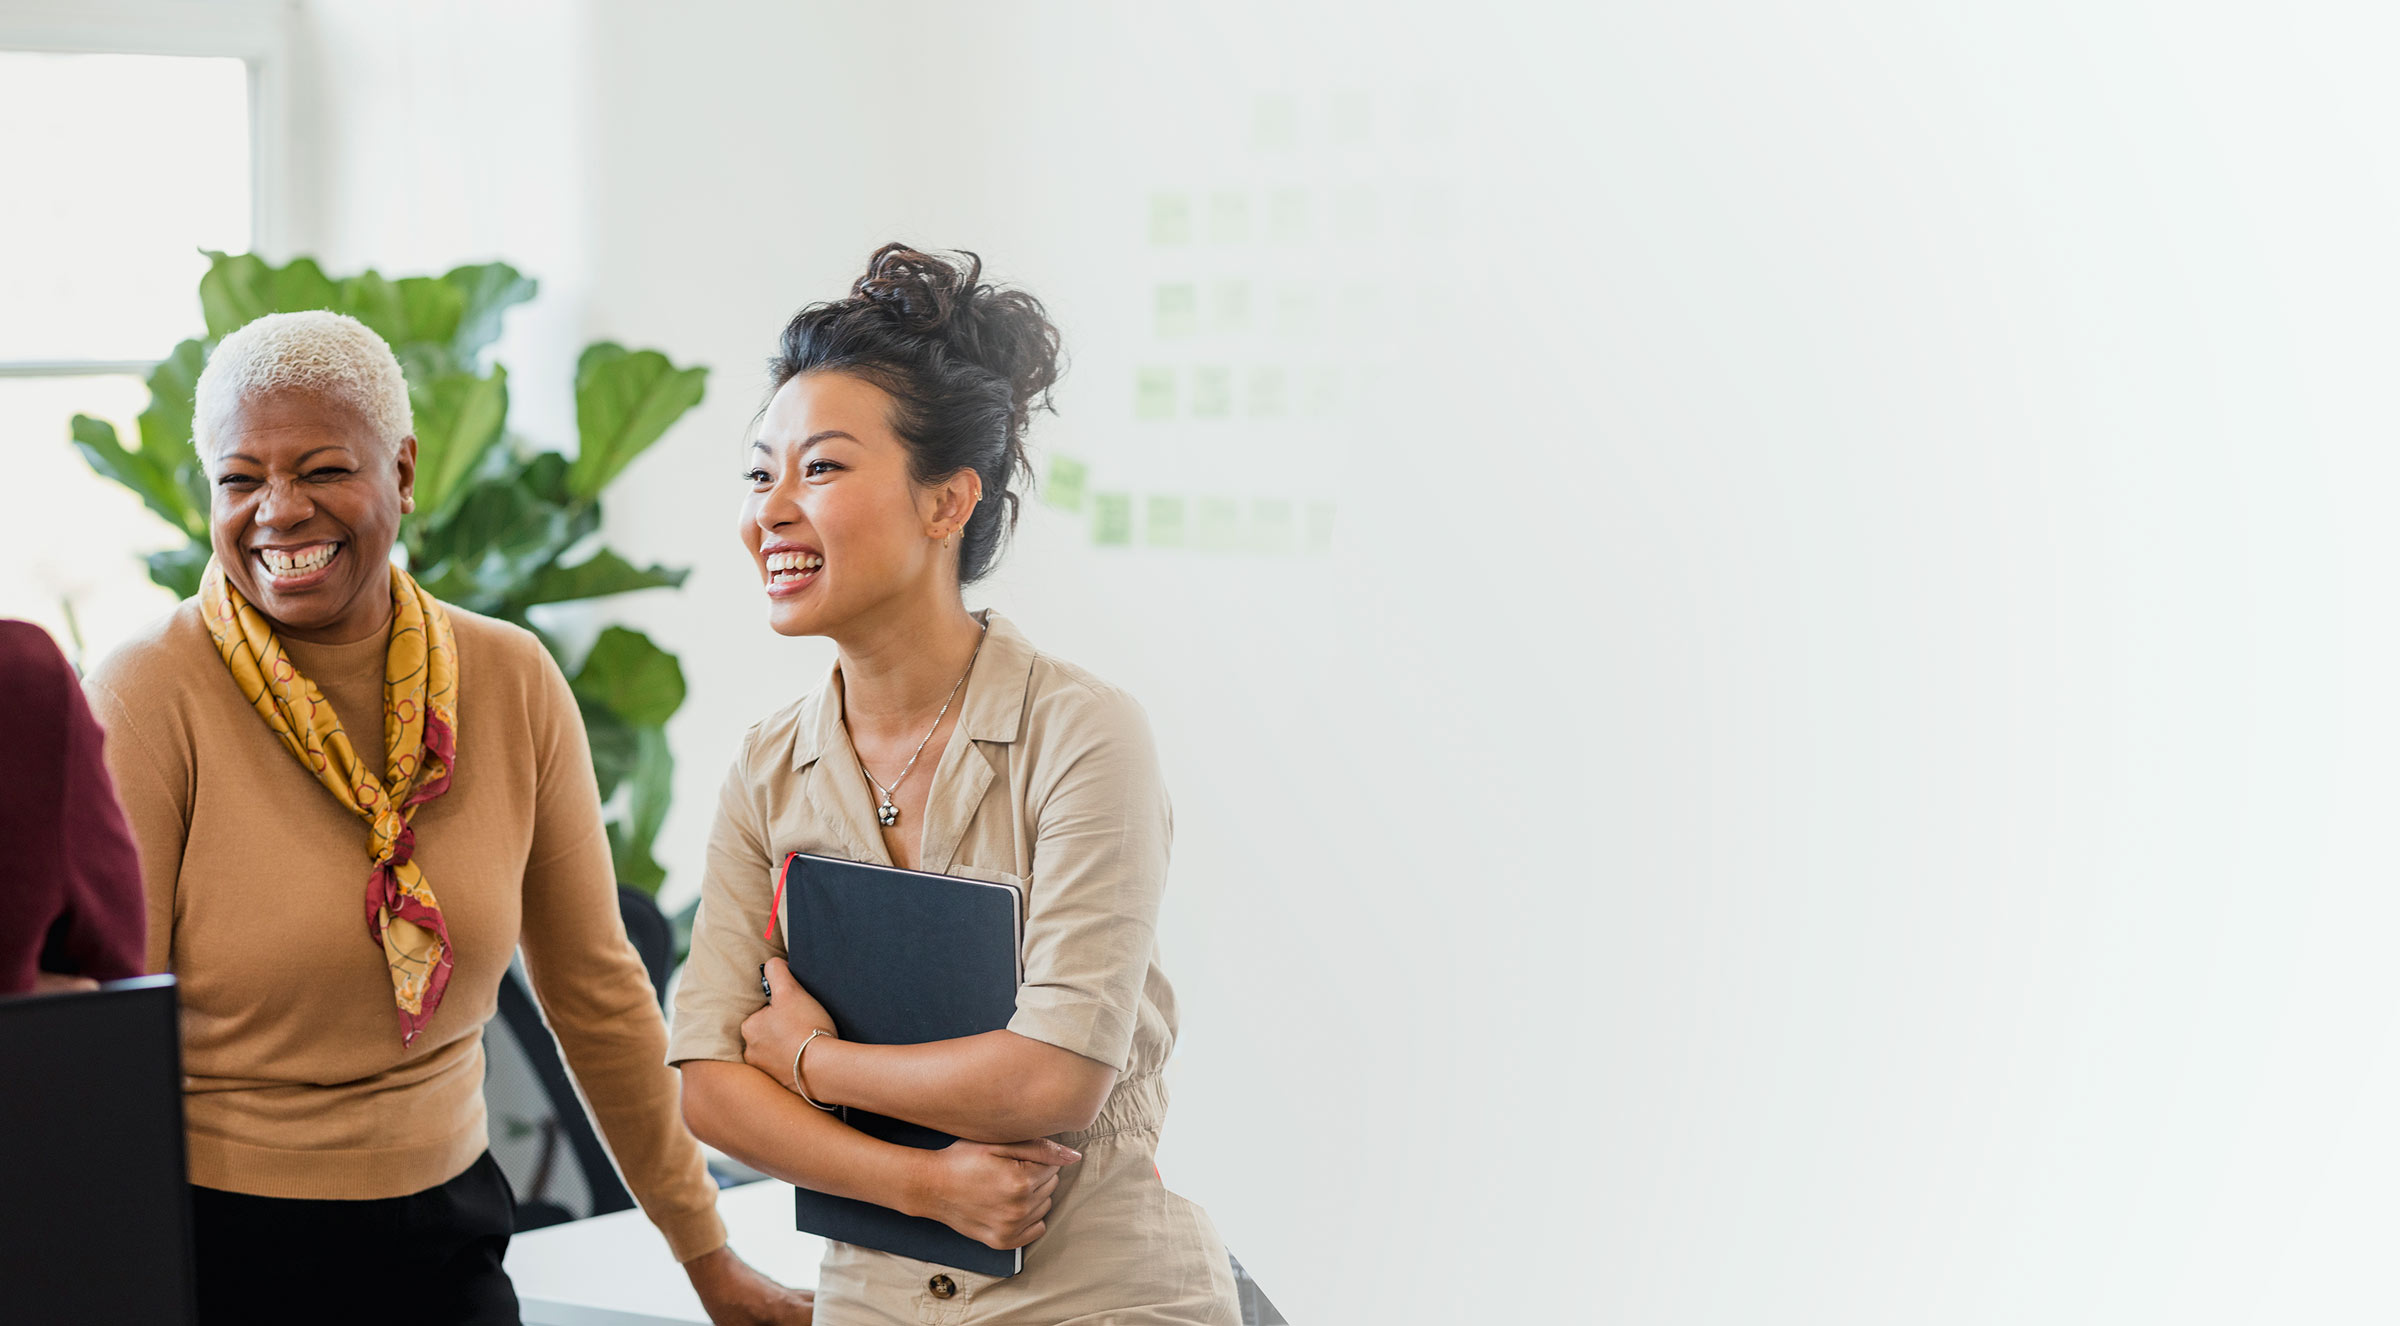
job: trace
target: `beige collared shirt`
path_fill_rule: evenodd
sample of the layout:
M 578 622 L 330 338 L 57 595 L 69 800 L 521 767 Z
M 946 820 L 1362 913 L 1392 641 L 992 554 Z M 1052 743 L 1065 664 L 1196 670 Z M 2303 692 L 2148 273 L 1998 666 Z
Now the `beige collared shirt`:
M 836 1243 L 820 1284 L 819 1321 L 1056 1322 L 1094 1312 L 1113 1322 L 1216 1322 L 1237 1320 L 1229 1262 L 1206 1214 L 1163 1188 L 1151 1160 L 1167 1104 L 1161 1073 L 1176 1039 L 1175 997 L 1158 961 L 1155 929 L 1168 866 L 1172 815 L 1145 714 L 1129 694 L 1041 652 L 997 612 L 983 614 L 989 630 L 967 681 L 959 723 L 932 776 L 919 869 L 1016 886 L 1024 912 L 1024 979 L 1008 1030 L 1112 1066 L 1120 1075 L 1093 1128 L 1060 1138 L 1087 1157 L 1064 1170 L 1046 1235 L 1027 1251 L 1025 1272 L 1002 1282 Z M 710 841 L 689 962 L 677 993 L 667 1059 L 743 1061 L 742 1021 L 762 1005 L 758 966 L 786 952 L 781 916 L 770 917 L 780 863 L 794 851 L 889 865 L 870 792 L 844 727 L 839 666 L 820 689 L 751 728 L 725 784 Z M 946 1274 L 951 1292 L 935 1297 L 927 1285 Z
M 1009 1030 L 1109 1065 L 1125 1080 L 1155 1074 L 1169 1057 L 1176 1028 L 1173 992 L 1156 959 L 1155 926 L 1168 865 L 1171 813 L 1145 715 L 1131 696 L 1066 663 L 1041 655 L 1007 619 L 990 613 L 987 639 L 966 683 L 960 721 L 932 776 L 919 869 L 1014 884 L 1024 906 L 1024 980 Z M 724 787 L 710 845 L 690 957 L 675 1004 L 669 1060 L 744 1058 L 739 1024 L 761 1004 L 756 968 L 786 950 L 781 934 L 766 939 L 777 869 L 795 850 L 889 866 L 871 795 L 842 721 L 842 681 L 838 665 L 822 688 L 752 727 Z

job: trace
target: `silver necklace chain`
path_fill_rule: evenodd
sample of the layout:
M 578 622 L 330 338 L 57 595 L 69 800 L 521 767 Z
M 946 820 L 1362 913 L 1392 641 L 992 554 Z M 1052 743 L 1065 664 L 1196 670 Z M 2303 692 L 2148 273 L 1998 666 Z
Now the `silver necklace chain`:
M 881 800 L 877 810 L 878 822 L 885 827 L 897 825 L 901 812 L 893 802 L 893 794 L 906 780 L 919 758 L 970 674 L 984 638 L 989 637 L 986 625 L 964 670 L 946 698 L 933 723 L 906 765 L 890 787 L 886 787 L 877 780 L 861 758 L 858 765 L 879 794 Z

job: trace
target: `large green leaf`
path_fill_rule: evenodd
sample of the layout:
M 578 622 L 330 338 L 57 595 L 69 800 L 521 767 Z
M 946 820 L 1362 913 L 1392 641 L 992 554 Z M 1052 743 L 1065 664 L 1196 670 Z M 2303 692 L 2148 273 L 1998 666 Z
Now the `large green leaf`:
M 558 506 L 570 505 L 574 500 L 567 484 L 569 463 L 566 457 L 556 452 L 546 451 L 535 455 L 526 463 L 518 478 L 526 488 L 542 500 Z
M 572 682 L 575 692 L 588 703 L 603 706 L 635 726 L 663 724 L 679 707 L 685 695 L 685 683 L 678 661 L 642 633 L 622 626 L 610 626 L 601 633 Z
M 666 871 L 653 854 L 654 840 L 645 841 L 633 836 L 628 825 L 612 819 L 606 826 L 616 881 L 621 885 L 655 896 L 665 881 Z
M 462 292 L 444 280 L 430 277 L 409 277 L 394 283 L 400 300 L 402 342 L 450 345 L 456 338 L 466 310 L 466 301 Z
M 133 491 L 149 509 L 188 535 L 206 533 L 205 514 L 192 512 L 185 490 L 174 473 L 161 471 L 145 451 L 124 449 L 112 424 L 78 413 L 70 423 L 72 443 L 94 471 Z
M 409 548 L 412 565 L 424 567 L 419 578 L 434 595 L 480 612 L 503 612 L 509 596 L 574 541 L 573 523 L 565 511 L 541 501 L 513 476 L 503 474 L 470 484 L 445 519 L 415 527 Z
M 640 760 L 640 744 L 635 727 L 603 705 L 584 700 L 578 702 L 591 753 L 600 799 L 609 801 Z
M 270 313 L 339 308 L 344 304 L 342 288 L 327 277 L 313 260 L 301 257 L 278 269 L 252 254 L 230 255 L 208 251 L 211 267 L 201 280 L 200 290 L 203 312 L 210 340 L 220 339 L 255 319 Z
M 141 452 L 155 472 L 170 477 L 182 492 L 188 517 L 176 522 L 196 538 L 205 534 L 210 495 L 193 445 L 194 407 L 197 380 L 206 363 L 207 347 L 199 340 L 184 340 L 153 369 L 147 381 L 152 402 L 137 418 Z
M 656 565 L 646 568 L 637 568 L 613 551 L 603 548 L 588 558 L 570 567 L 553 563 L 537 571 L 529 581 L 510 596 L 513 607 L 587 599 L 661 587 L 679 587 L 690 573 L 685 569 L 671 569 Z
M 401 292 L 395 284 L 371 269 L 340 283 L 340 299 L 334 310 L 356 318 L 390 345 L 403 343 L 410 339 L 407 334 L 407 317 Z
M 501 436 L 508 405 L 506 368 L 495 367 L 488 377 L 455 374 L 422 385 L 411 383 L 410 394 L 418 445 L 416 491 L 417 508 L 431 519 L 443 514 Z
M 662 728 L 645 726 L 634 729 L 636 745 L 634 763 L 624 780 L 625 802 L 622 813 L 607 826 L 618 883 L 655 895 L 666 875 L 652 853 L 672 794 L 673 759 Z
M 422 342 L 404 342 L 390 347 L 412 392 L 421 384 L 429 384 L 459 373 L 459 365 L 446 346 Z
M 533 299 L 539 285 L 503 262 L 457 267 L 440 279 L 461 296 L 462 313 L 450 342 L 461 366 L 474 366 L 483 350 L 501 335 L 502 316 L 509 307 Z
M 706 368 L 677 369 L 659 351 L 632 351 L 605 341 L 588 347 L 578 363 L 577 408 L 580 446 L 569 472 L 569 487 L 578 499 L 592 500 L 633 460 L 663 435 L 666 429 L 703 398 Z
M 192 597 L 197 591 L 212 550 L 208 544 L 195 542 L 176 548 L 152 554 L 146 559 L 151 580 L 173 592 L 179 599 Z
M 653 725 L 637 728 L 638 760 L 627 785 L 626 817 L 635 842 L 645 848 L 656 839 L 671 803 L 674 761 L 663 727 Z
M 446 560 L 479 561 L 489 553 L 530 550 L 547 544 L 561 525 L 561 513 L 537 499 L 512 477 L 503 476 L 470 485 L 445 517 L 428 525 L 412 554 L 430 561 Z

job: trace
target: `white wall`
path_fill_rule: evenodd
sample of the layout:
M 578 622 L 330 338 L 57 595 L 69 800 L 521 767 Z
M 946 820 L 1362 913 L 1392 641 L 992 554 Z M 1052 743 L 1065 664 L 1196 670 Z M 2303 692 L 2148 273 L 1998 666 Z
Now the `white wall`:
M 2397 212 L 2389 22 L 2365 5 L 2159 7 L 2119 1 L 1998 6 L 1691 4 L 1578 18 L 1530 9 L 745 4 L 306 9 L 330 57 L 318 245 L 395 269 L 501 253 L 543 277 L 566 311 L 511 336 L 522 385 L 604 334 L 715 367 L 709 401 L 626 480 L 610 526 L 627 553 L 695 564 L 691 586 L 626 609 L 683 653 L 695 692 L 673 733 L 684 766 L 662 856 L 688 891 L 713 785 L 744 724 L 815 683 L 824 650 L 767 636 L 731 533 L 736 455 L 775 328 L 889 237 L 974 246 L 1054 304 L 1077 362 L 1039 444 L 1090 463 L 1096 485 L 1333 501 L 1335 538 L 1315 556 L 1098 549 L 1083 518 L 1038 505 L 988 596 L 1052 648 L 1134 688 L 1155 716 L 1180 804 L 1166 952 L 1188 1008 L 1166 1175 L 1201 1201 L 1295 1320 L 2284 1321 L 2388 1318 L 2396 1179 L 2390 817 L 2399 647 L 2387 608 Z M 1271 351 L 1385 372 L 1354 412 L 1295 424 L 1142 425 L 1129 383 L 1145 361 L 1253 354 L 1247 342 L 1160 343 L 1149 293 L 1184 257 L 1144 238 L 1152 193 L 1229 185 L 1337 191 L 1363 179 L 1387 191 L 1380 239 L 1259 257 L 1286 275 L 1317 251 L 1368 316 Z M 1357 90 L 1421 142 L 1309 156 Z M 1303 143 L 1263 158 L 1241 137 L 1261 98 L 1292 94 Z

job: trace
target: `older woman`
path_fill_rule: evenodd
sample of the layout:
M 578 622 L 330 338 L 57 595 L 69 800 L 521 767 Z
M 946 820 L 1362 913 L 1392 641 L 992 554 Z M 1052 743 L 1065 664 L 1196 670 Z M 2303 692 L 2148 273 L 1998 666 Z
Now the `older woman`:
M 388 346 L 358 321 L 325 312 L 262 317 L 221 343 L 198 383 L 193 437 L 211 488 L 214 556 L 198 596 L 106 661 L 87 682 L 142 860 L 149 916 L 148 967 L 178 974 L 185 1006 L 188 1144 L 202 1318 L 209 1321 L 516 1322 L 516 1298 L 501 1263 L 512 1226 L 512 1197 L 486 1146 L 481 1037 L 504 972 L 521 944 L 535 988 L 627 1181 L 717 1321 L 807 1321 L 810 1300 L 758 1275 L 729 1251 L 700 1148 L 681 1124 L 661 1013 L 622 924 L 587 740 L 565 679 L 529 632 L 434 601 L 389 560 L 401 517 L 411 509 L 416 447 L 403 375 Z

